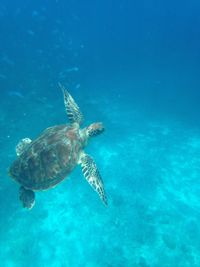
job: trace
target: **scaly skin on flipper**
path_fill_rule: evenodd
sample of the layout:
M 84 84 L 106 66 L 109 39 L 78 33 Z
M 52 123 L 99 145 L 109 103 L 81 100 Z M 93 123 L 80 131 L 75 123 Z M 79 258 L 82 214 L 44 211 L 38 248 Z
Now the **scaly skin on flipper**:
M 105 193 L 102 179 L 97 167 L 93 159 L 88 155 L 83 153 L 81 156 L 80 162 L 84 176 L 88 182 L 92 187 L 99 195 L 99 196 L 105 205 L 107 205 L 107 201 Z
M 78 106 L 72 97 L 66 89 L 59 83 L 59 85 L 63 92 L 64 99 L 64 103 L 66 110 L 67 115 L 70 122 L 71 123 L 77 123 L 79 126 L 83 121 L 83 116 Z
M 16 152 L 17 156 L 20 156 L 23 152 L 28 146 L 32 141 L 30 138 L 25 138 L 23 139 L 17 144 L 16 148 Z

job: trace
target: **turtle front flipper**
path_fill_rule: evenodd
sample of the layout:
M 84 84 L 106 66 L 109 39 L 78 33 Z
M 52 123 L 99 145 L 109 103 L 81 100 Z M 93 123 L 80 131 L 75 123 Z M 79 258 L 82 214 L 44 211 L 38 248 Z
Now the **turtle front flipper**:
M 32 141 L 30 138 L 25 138 L 21 140 L 20 140 L 16 147 L 16 152 L 17 156 L 20 156 L 25 150 Z
M 81 124 L 83 120 L 83 116 L 78 106 L 72 97 L 69 93 L 65 88 L 64 86 L 59 83 L 59 85 L 63 92 L 64 98 L 64 103 L 66 110 L 67 115 L 70 122 L 71 123 L 77 123 L 79 125 Z
M 104 189 L 104 185 L 97 167 L 93 159 L 88 155 L 83 153 L 81 157 L 80 162 L 84 176 L 88 182 L 92 187 L 99 195 L 99 196 L 105 205 L 107 205 L 107 201 L 106 196 Z
M 22 202 L 24 208 L 30 209 L 34 206 L 35 202 L 35 194 L 32 190 L 26 189 L 22 186 L 19 189 L 19 198 Z

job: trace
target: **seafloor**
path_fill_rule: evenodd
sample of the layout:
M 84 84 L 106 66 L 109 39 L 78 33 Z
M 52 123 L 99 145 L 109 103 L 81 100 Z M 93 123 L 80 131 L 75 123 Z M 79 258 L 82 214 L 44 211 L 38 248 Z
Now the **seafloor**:
M 7 176 L 6 169 L 15 157 L 14 148 L 20 138 L 27 137 L 35 138 L 44 127 L 67 121 L 65 114 L 60 91 L 56 92 L 56 97 L 41 95 L 32 93 L 24 95 L 11 94 L 5 106 L 1 106 L 2 114 L 0 118 L 0 123 L 3 130 L 1 137 L 0 166 L 1 177 L 0 242 L 0 267 L 25 267 L 29 266 L 48 267 L 162 267 L 200 267 L 200 227 L 199 223 L 200 213 L 200 188 L 199 184 L 200 164 L 200 134 L 174 119 L 154 119 L 129 105 L 122 100 L 120 95 L 113 96 L 112 100 L 102 97 L 96 97 L 94 92 L 90 94 L 86 92 L 86 97 L 79 95 L 75 89 L 73 94 L 85 115 L 85 125 L 95 120 L 104 122 L 106 129 L 105 133 L 92 141 L 86 149 L 95 159 L 103 178 L 108 199 L 108 207 L 103 206 L 97 195 L 90 187 L 82 176 L 81 170 L 78 166 L 65 181 L 52 190 L 37 193 L 36 206 L 30 211 L 23 209 L 18 199 L 18 185 Z

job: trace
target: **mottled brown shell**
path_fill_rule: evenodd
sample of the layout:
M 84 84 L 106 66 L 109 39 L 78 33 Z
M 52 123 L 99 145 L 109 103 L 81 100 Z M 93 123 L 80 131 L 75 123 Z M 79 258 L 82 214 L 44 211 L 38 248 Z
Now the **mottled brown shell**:
M 28 189 L 37 190 L 44 190 L 52 187 L 63 180 L 72 170 L 76 165 L 78 161 L 79 157 L 79 153 L 83 147 L 83 141 L 80 136 L 78 128 L 67 125 L 61 125 L 48 128 L 35 140 L 32 143 L 28 145 L 24 152 L 15 160 L 11 166 L 9 171 L 11 176 L 22 185 Z

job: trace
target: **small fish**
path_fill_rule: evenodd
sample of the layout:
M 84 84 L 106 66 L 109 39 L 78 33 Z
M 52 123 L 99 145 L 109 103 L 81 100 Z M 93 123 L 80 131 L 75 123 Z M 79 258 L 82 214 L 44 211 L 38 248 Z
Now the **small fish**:
M 79 68 L 77 67 L 71 67 L 73 68 L 69 68 L 64 71 L 66 72 L 75 72 L 79 71 Z
M 36 17 L 39 16 L 39 12 L 35 10 L 32 12 L 32 17 Z
M 3 80 L 7 79 L 7 76 L 3 75 L 5 74 L 0 74 L 0 79 Z
M 33 32 L 33 31 L 29 29 L 28 31 L 27 29 L 27 33 L 32 36 L 36 35 L 35 34 L 35 32 Z
M 15 65 L 15 62 L 10 59 L 5 53 L 1 59 L 2 61 L 8 65 L 13 66 Z
M 71 67 L 73 68 L 69 68 L 62 70 L 64 71 L 59 72 L 59 77 L 61 78 L 65 78 L 67 74 L 67 73 L 72 72 L 78 72 L 79 70 L 79 68 L 77 67 Z
M 24 98 L 24 96 L 21 92 L 17 91 L 9 91 L 8 94 L 10 97 L 14 97 L 12 96 L 20 98 Z

